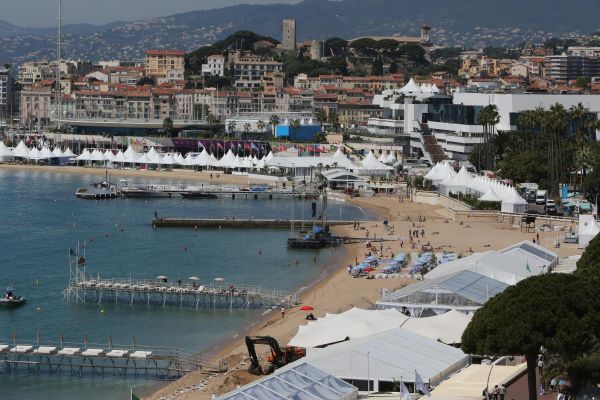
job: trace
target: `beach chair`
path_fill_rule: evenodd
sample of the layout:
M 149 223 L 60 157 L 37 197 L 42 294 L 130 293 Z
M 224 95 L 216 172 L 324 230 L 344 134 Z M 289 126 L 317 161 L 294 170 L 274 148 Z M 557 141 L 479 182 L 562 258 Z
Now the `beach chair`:
M 59 356 L 60 355 L 69 356 L 79 355 L 81 353 L 81 349 L 80 348 L 70 347 L 66 347 L 58 351 Z
M 88 349 L 82 352 L 81 354 L 82 356 L 91 357 L 96 357 L 105 355 L 107 353 L 102 349 L 92 348 L 88 348 Z
M 34 350 L 35 355 L 36 354 L 43 355 L 53 355 L 57 353 L 57 347 L 56 347 L 41 346 Z
M 130 358 L 139 359 L 146 359 L 151 357 L 152 353 L 151 351 L 134 351 L 134 352 L 130 354 Z
M 13 353 L 24 354 L 28 354 L 33 352 L 33 346 L 29 345 L 18 345 L 9 350 Z
M 116 350 L 114 349 L 112 350 L 106 354 L 107 357 L 118 358 L 123 358 L 128 356 L 129 352 L 128 350 Z

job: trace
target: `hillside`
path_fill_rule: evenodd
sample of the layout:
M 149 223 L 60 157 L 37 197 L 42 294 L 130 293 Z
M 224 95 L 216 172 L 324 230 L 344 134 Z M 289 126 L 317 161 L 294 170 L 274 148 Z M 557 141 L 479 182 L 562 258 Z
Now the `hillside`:
M 240 5 L 205 11 L 196 11 L 155 19 L 95 27 L 91 25 L 77 25 L 65 28 L 65 56 L 96 60 L 104 58 L 140 58 L 146 48 L 177 48 L 190 51 L 223 38 L 236 31 L 247 30 L 280 39 L 281 19 L 293 15 L 298 21 L 298 39 L 341 37 L 347 39 L 366 35 L 417 34 L 420 25 L 425 22 L 434 28 L 432 38 L 435 43 L 473 47 L 488 45 L 510 45 L 525 41 L 541 42 L 550 36 L 569 36 L 573 34 L 588 34 L 600 28 L 596 16 L 600 10 L 600 3 L 596 0 L 580 0 L 575 3 L 561 0 L 344 0 L 339 1 L 307 0 L 293 5 Z M 35 58 L 54 56 L 54 30 L 21 28 L 0 22 L 0 63 L 21 61 Z

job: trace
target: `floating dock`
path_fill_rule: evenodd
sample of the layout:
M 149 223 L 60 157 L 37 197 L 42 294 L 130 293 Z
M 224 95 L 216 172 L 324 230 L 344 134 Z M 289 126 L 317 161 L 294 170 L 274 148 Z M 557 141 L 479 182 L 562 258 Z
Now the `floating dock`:
M 167 380 L 177 379 L 190 372 L 201 370 L 208 372 L 222 372 L 222 365 L 212 365 L 204 358 L 192 352 L 168 348 L 146 348 L 134 346 L 106 346 L 86 343 L 78 344 L 60 342 L 28 342 L 12 340 L 6 341 L 0 341 L 0 374 L 34 374 L 47 373 L 53 375 L 68 375 L 76 377 L 103 377 L 110 375 L 122 377 Z
M 227 283 L 196 284 L 178 283 L 169 283 L 146 280 L 116 279 L 96 279 L 87 277 L 71 280 L 64 292 L 64 297 L 67 302 L 80 302 L 126 304 L 137 304 L 151 306 L 174 306 L 195 308 L 244 309 L 269 309 L 281 307 L 291 308 L 299 304 L 299 299 L 296 294 L 262 288 L 257 286 L 240 286 Z
M 289 229 L 293 225 L 298 228 L 302 226 L 308 227 L 312 227 L 315 221 L 311 220 L 304 220 L 270 219 L 242 219 L 238 218 L 224 219 L 188 218 L 155 218 L 152 222 L 153 227 L 168 227 L 191 228 L 285 228 Z M 327 220 L 327 226 L 338 226 L 353 225 L 356 221 L 332 220 Z M 316 225 L 323 224 L 319 220 Z

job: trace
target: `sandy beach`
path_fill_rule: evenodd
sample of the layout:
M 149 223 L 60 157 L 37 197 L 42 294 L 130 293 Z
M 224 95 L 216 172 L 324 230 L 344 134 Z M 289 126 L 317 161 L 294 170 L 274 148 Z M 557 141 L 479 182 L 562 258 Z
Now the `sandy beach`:
M 447 219 L 447 210 L 443 207 L 399 201 L 397 197 L 345 198 L 350 203 L 375 211 L 379 220 L 362 223 L 359 231 L 350 226 L 337 227 L 333 230 L 341 236 L 386 238 L 390 240 L 383 243 L 384 254 L 388 256 L 392 253 L 406 252 L 417 253 L 423 244 L 429 243 L 439 252 L 446 250 L 467 256 L 473 252 L 502 249 L 517 242 L 534 239 L 535 233 L 524 233 L 500 222 L 458 222 Z M 299 325 L 305 324 L 305 313 L 297 307 L 287 311 L 283 319 L 278 311 L 273 311 L 257 321 L 236 337 L 223 337 L 220 345 L 212 354 L 215 360 L 225 359 L 230 370 L 225 374 L 208 376 L 200 372 L 191 373 L 181 379 L 163 386 L 154 393 L 147 394 L 146 399 L 211 399 L 213 394 L 220 395 L 257 378 L 246 372 L 248 365 L 245 361 L 247 352 L 243 339 L 245 335 L 269 335 L 277 339 L 281 345 L 286 344 L 296 333 Z M 302 305 L 312 305 L 317 318 L 327 313 L 340 313 L 352 307 L 371 308 L 380 297 L 383 288 L 393 291 L 412 282 L 410 278 L 372 279 L 354 279 L 347 274 L 347 266 L 363 259 L 367 250 L 365 243 L 357 243 L 334 250 L 325 262 L 323 278 L 300 293 Z M 217 184 L 248 184 L 248 176 L 218 174 L 210 171 L 198 172 L 187 170 L 161 171 L 119 170 L 108 170 L 115 177 L 202 181 Z M 61 173 L 104 176 L 106 170 L 101 168 L 64 167 L 14 165 L 0 165 L 0 170 L 21 170 L 39 173 Z M 581 254 L 576 245 L 563 244 L 560 249 L 553 249 L 555 232 L 540 232 L 540 243 L 563 256 Z M 419 238 L 415 249 L 408 248 L 409 242 L 408 238 L 409 230 L 425 230 L 425 238 Z M 383 219 L 388 219 L 391 230 L 385 231 Z M 427 222 L 417 222 L 420 216 Z M 263 353 L 265 349 L 259 347 L 258 352 Z
M 501 223 L 482 222 L 462 223 L 446 220 L 446 211 L 443 207 L 403 202 L 394 197 L 351 198 L 353 204 L 377 210 L 381 220 L 363 224 L 364 230 L 356 231 L 351 227 L 335 227 L 336 234 L 357 237 L 369 231 L 369 236 L 383 237 L 396 240 L 384 243 L 384 253 L 415 252 L 419 250 L 406 249 L 409 229 L 425 229 L 425 238 L 420 239 L 419 245 L 429 242 L 438 251 L 446 250 L 469 255 L 471 250 L 477 252 L 493 249 L 498 250 L 520 241 L 533 239 L 534 234 L 521 232 Z M 299 325 L 305 324 L 305 313 L 297 308 L 287 311 L 283 319 L 277 312 L 270 314 L 250 329 L 220 349 L 214 358 L 227 360 L 230 371 L 226 374 L 208 379 L 200 373 L 193 373 L 164 387 L 147 398 L 152 399 L 210 399 L 214 393 L 220 395 L 256 379 L 244 369 L 249 365 L 244 361 L 247 353 L 243 339 L 244 335 L 269 335 L 277 339 L 280 344 L 286 344 L 296 333 Z M 403 278 L 371 280 L 350 278 L 346 269 L 347 265 L 363 258 L 367 249 L 363 244 L 346 245 L 331 261 L 333 273 L 301 294 L 302 303 L 316 308 L 314 314 L 317 318 L 327 313 L 339 313 L 352 307 L 371 308 L 379 298 L 383 288 L 394 290 L 411 283 L 410 279 Z M 563 256 L 581 254 L 575 245 L 564 245 L 559 249 L 550 248 Z M 553 245 L 555 233 L 540 233 L 540 243 Z M 384 231 L 383 218 L 389 218 L 389 225 L 394 227 L 394 234 Z M 427 222 L 413 224 L 408 218 L 414 221 L 423 216 Z M 201 381 L 206 385 L 202 391 L 196 385 Z M 403 248 L 400 244 L 401 239 L 405 244 Z
M 251 178 L 246 175 L 237 175 L 225 174 L 219 171 L 195 171 L 191 169 L 176 169 L 169 171 L 143 170 L 129 169 L 109 169 L 93 167 L 65 166 L 45 166 L 18 164 L 0 164 L 0 170 L 25 171 L 44 173 L 61 173 L 85 176 L 92 175 L 104 178 L 107 171 L 114 178 L 159 179 L 189 181 L 195 181 L 213 184 L 227 184 L 246 185 L 256 183 L 266 183 L 269 181 Z

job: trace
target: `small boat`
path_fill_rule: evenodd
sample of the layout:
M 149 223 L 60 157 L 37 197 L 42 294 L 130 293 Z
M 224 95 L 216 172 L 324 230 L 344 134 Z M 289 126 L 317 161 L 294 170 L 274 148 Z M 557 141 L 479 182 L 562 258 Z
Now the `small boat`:
M 25 304 L 26 300 L 24 297 L 14 295 L 14 288 L 10 287 L 9 286 L 6 290 L 6 294 L 3 299 L 2 297 L 0 300 L 0 306 L 7 307 L 17 307 L 21 305 Z
M 191 192 L 182 192 L 180 193 L 184 198 L 189 199 L 218 199 L 217 195 L 210 193 L 198 191 L 193 191 Z
M 121 194 L 127 197 L 138 198 L 160 198 L 171 197 L 173 193 L 169 192 L 155 189 L 150 187 L 145 188 L 127 187 L 121 189 Z

